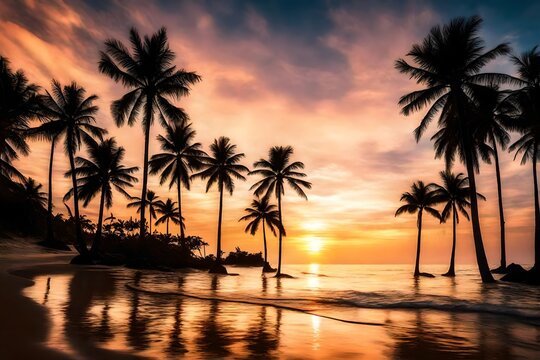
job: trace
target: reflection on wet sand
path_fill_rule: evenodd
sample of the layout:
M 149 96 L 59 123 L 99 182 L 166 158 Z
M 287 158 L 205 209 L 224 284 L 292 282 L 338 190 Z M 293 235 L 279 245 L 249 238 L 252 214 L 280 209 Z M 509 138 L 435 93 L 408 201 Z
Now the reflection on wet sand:
M 141 351 L 146 350 L 149 346 L 150 341 L 148 337 L 148 320 L 144 313 L 140 315 L 140 295 L 138 292 L 134 291 L 130 293 L 131 301 L 128 326 L 127 339 L 128 343 L 133 349 Z M 134 275 L 133 282 L 135 286 L 139 286 L 143 276 L 142 272 L 136 271 Z
M 175 302 L 174 318 L 174 322 L 172 330 L 169 337 L 169 344 L 166 350 L 169 355 L 173 357 L 186 353 L 188 351 L 182 338 L 182 331 L 183 301 L 182 297 L 176 297 Z M 183 293 L 184 289 L 184 285 L 185 281 L 183 277 L 179 277 L 178 282 L 178 291 Z

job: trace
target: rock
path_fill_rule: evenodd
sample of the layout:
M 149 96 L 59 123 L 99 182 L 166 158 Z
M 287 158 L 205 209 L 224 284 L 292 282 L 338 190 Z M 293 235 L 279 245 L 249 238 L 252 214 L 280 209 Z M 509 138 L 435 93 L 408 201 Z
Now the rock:
M 278 278 L 294 278 L 293 276 L 283 273 L 279 273 L 281 274 L 276 274 L 275 277 Z
M 500 267 L 491 270 L 492 273 L 499 274 L 507 274 L 508 272 L 509 267 L 505 267 L 499 266 Z M 514 263 L 513 265 L 515 265 Z
M 209 273 L 216 274 L 228 274 L 227 270 L 224 266 L 217 262 L 213 264 L 209 270 Z
M 501 279 L 502 281 L 515 282 L 521 283 L 526 282 L 528 276 L 528 272 L 521 265 L 512 263 L 507 268 L 507 273 Z

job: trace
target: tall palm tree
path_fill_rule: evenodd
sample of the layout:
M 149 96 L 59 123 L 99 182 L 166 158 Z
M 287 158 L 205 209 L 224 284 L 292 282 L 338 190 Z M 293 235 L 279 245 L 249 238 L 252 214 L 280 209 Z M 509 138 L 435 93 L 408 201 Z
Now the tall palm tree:
M 398 216 L 404 213 L 408 213 L 412 214 L 417 213 L 417 223 L 418 233 L 416 257 L 414 275 L 415 277 L 424 276 L 433 277 L 429 274 L 420 272 L 420 259 L 421 241 L 422 219 L 424 211 L 438 219 L 441 220 L 441 216 L 438 210 L 433 207 L 439 202 L 436 191 L 434 189 L 434 184 L 430 184 L 426 185 L 423 181 L 416 181 L 411 187 L 411 191 L 403 193 L 400 200 L 407 203 L 398 208 L 394 216 Z
M 149 164 L 151 174 L 156 174 L 161 171 L 160 178 L 160 185 L 169 180 L 169 188 L 176 184 L 177 188 L 178 204 L 178 219 L 183 219 L 181 198 L 181 188 L 182 184 L 188 191 L 190 188 L 190 173 L 195 169 L 200 168 L 201 158 L 207 155 L 201 148 L 201 144 L 193 141 L 196 133 L 191 127 L 191 124 L 186 122 L 174 123 L 165 124 L 165 136 L 159 135 L 157 138 L 164 152 L 152 156 Z M 180 230 L 180 235 L 182 243 L 185 237 L 185 225 L 183 221 Z
M 251 235 L 255 235 L 262 221 L 262 225 L 264 248 L 264 262 L 263 271 L 272 271 L 267 259 L 266 225 L 276 237 L 276 229 L 281 229 L 281 225 L 276 205 L 270 204 L 268 196 L 261 199 L 254 199 L 251 204 L 251 207 L 245 208 L 246 215 L 240 218 L 239 221 L 250 221 L 245 228 L 245 233 L 249 232 Z M 282 229 L 284 235 L 286 230 Z
M 150 216 L 149 227 L 149 234 L 152 234 L 152 219 L 157 219 L 156 211 L 156 207 L 163 202 L 159 198 L 154 191 L 148 190 L 147 195 L 145 201 L 143 201 L 138 197 L 130 197 L 133 201 L 127 204 L 127 208 L 137 207 L 137 213 L 144 211 L 144 207 L 147 207 Z
M 77 188 L 79 197 L 83 202 L 83 206 L 86 207 L 94 197 L 100 194 L 100 199 L 97 228 L 94 240 L 91 249 L 92 255 L 97 256 L 100 250 L 104 208 L 111 208 L 113 201 L 113 194 L 112 190 L 114 189 L 127 198 L 131 196 L 126 192 L 126 188 L 131 188 L 137 179 L 131 175 L 138 170 L 138 167 L 126 167 L 122 164 L 125 154 L 125 149 L 118 146 L 114 138 L 110 138 L 99 143 L 91 141 L 88 145 L 88 158 L 78 157 L 74 160 L 77 166 L 74 170 L 77 180 Z M 72 188 L 66 195 L 65 200 L 75 194 Z M 71 171 L 67 171 L 66 176 L 72 176 Z
M 293 148 L 290 146 L 274 146 L 269 150 L 268 159 L 261 159 L 254 163 L 255 170 L 251 171 L 249 175 L 261 175 L 263 178 L 255 183 L 250 190 L 254 190 L 255 195 L 269 197 L 273 192 L 277 199 L 280 228 L 279 229 L 279 244 L 278 267 L 276 277 L 282 276 L 281 272 L 282 252 L 282 240 L 284 233 L 284 229 L 282 217 L 282 197 L 285 193 L 285 184 L 287 184 L 301 197 L 307 200 L 307 196 L 302 188 L 311 189 L 311 183 L 302 179 L 307 175 L 299 171 L 304 169 L 304 163 L 296 161 L 291 163 L 290 159 L 293 153 Z
M 25 139 L 25 134 L 32 118 L 36 117 L 38 106 L 39 105 L 38 86 L 30 83 L 22 70 L 14 72 L 9 65 L 9 61 L 4 57 L 0 56 L 0 176 L 10 178 L 14 177 L 24 182 L 24 176 L 12 165 L 12 161 L 18 158 L 20 154 L 27 155 L 29 151 L 29 147 Z
M 459 215 L 458 210 L 468 220 L 470 220 L 467 210 L 470 206 L 470 190 L 467 177 L 462 173 L 456 174 L 448 170 L 439 172 L 442 181 L 442 185 L 434 184 L 432 189 L 439 202 L 445 204 L 441 215 L 441 221 L 445 223 L 452 214 L 453 235 L 452 238 L 452 247 L 449 270 L 443 276 L 455 277 L 455 263 L 456 241 L 456 226 L 459 222 Z M 485 199 L 480 193 L 478 197 Z
M 78 203 L 79 199 L 75 169 L 75 154 L 80 148 L 83 142 L 88 143 L 94 142 L 94 137 L 100 140 L 107 131 L 95 125 L 95 116 L 99 108 L 94 103 L 97 99 L 96 95 L 86 96 L 86 90 L 73 81 L 70 85 L 63 86 L 54 79 L 51 86 L 51 92 L 47 91 L 42 98 L 42 107 L 40 111 L 47 121 L 31 131 L 37 136 L 59 140 L 62 136 L 64 140 L 64 148 L 69 158 L 71 179 L 72 180 L 74 209 L 74 219 L 76 231 L 76 246 L 81 255 L 88 256 L 88 249 L 82 237 Z M 50 167 L 52 163 L 52 153 Z
M 535 47 L 529 51 L 525 52 L 519 57 L 515 56 L 511 58 L 518 69 L 518 73 L 525 86 L 521 89 L 512 93 L 505 101 L 505 105 L 509 108 L 509 115 L 514 121 L 510 123 L 510 128 L 518 131 L 522 136 L 510 146 L 509 151 L 516 151 L 516 156 L 522 155 L 521 163 L 524 164 L 530 160 L 532 164 L 534 191 L 535 221 L 535 251 L 534 268 L 539 275 L 540 273 L 540 206 L 538 190 L 537 165 L 537 161 L 539 157 L 540 137 L 540 109 L 538 104 L 540 104 L 540 52 Z
M 246 156 L 242 153 L 236 153 L 237 146 L 231 143 L 229 137 L 220 137 L 213 142 L 210 146 L 210 155 L 203 157 L 201 166 L 203 170 L 191 176 L 193 178 L 199 178 L 203 180 L 207 180 L 206 193 L 213 185 L 217 185 L 219 193 L 219 208 L 217 238 L 216 266 L 214 271 L 223 272 L 223 268 L 221 268 L 221 235 L 223 202 L 223 193 L 226 189 L 232 196 L 235 186 L 234 179 L 244 181 L 247 179 L 241 174 L 249 172 L 248 168 L 240 164 L 240 161 Z
M 169 235 L 169 221 L 171 221 L 175 224 L 179 224 L 181 228 L 185 228 L 184 219 L 180 220 L 179 212 L 175 202 L 174 202 L 169 198 L 164 202 L 156 204 L 157 213 L 161 214 L 161 218 L 160 216 L 155 223 L 156 226 L 163 223 L 166 223 L 166 234 Z
M 468 18 L 456 18 L 446 25 L 433 27 L 422 43 L 414 45 L 407 55 L 412 57 L 417 66 L 410 65 L 403 58 L 396 61 L 396 70 L 408 75 L 426 88 L 405 95 L 399 100 L 404 116 L 425 108 L 430 107 L 415 131 L 415 136 L 418 141 L 431 121 L 439 114 L 439 126 L 450 131 L 449 138 L 453 138 L 453 149 L 459 152 L 466 167 L 472 194 L 476 193 L 475 170 L 475 155 L 477 146 L 475 117 L 473 116 L 471 95 L 482 85 L 509 82 L 518 83 L 518 80 L 508 75 L 496 73 L 481 73 L 482 68 L 489 62 L 499 56 L 508 54 L 511 50 L 507 44 L 501 44 L 488 51 L 484 51 L 484 42 L 478 35 L 482 21 L 480 17 L 475 16 Z M 490 271 L 483 244 L 476 196 L 471 196 L 471 214 L 476 257 L 482 281 L 487 282 L 495 281 Z
M 475 94 L 476 101 L 475 101 L 477 116 L 479 120 L 479 136 L 484 142 L 490 146 L 489 152 L 492 157 L 495 164 L 495 170 L 497 185 L 500 233 L 501 251 L 501 257 L 500 266 L 492 272 L 505 273 L 507 264 L 506 259 L 506 240 L 502 185 L 498 147 L 505 151 L 510 141 L 510 137 L 504 125 L 507 121 L 506 110 L 502 103 L 502 101 L 507 92 L 500 91 L 496 86 L 485 86 L 487 87 L 478 88 Z
M 130 39 L 131 51 L 119 40 L 110 39 L 105 42 L 105 51 L 100 52 L 99 70 L 117 82 L 121 82 L 130 91 L 121 98 L 112 103 L 111 110 L 116 124 L 121 127 L 125 122 L 132 127 L 142 110 L 142 124 L 145 138 L 144 149 L 144 159 L 142 189 L 142 205 L 140 213 L 140 238 L 144 237 L 146 229 L 145 215 L 148 172 L 148 157 L 150 130 L 156 115 L 164 125 L 168 120 L 180 122 L 188 119 L 184 110 L 172 104 L 169 99 L 188 95 L 191 85 L 201 80 L 200 76 L 195 73 L 177 69 L 173 62 L 175 58 L 175 54 L 169 47 L 166 29 L 162 28 L 151 36 L 144 36 L 143 40 L 135 28 L 131 28 L 130 33 Z

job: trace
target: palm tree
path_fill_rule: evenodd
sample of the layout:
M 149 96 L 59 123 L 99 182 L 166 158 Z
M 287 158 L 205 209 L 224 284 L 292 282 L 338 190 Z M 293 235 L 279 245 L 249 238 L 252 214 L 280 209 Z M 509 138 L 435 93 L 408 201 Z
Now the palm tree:
M 148 172 L 148 152 L 151 126 L 156 115 L 164 125 L 169 120 L 179 122 L 188 119 L 184 110 L 172 104 L 169 99 L 188 95 L 191 85 L 201 80 L 200 76 L 193 72 L 187 72 L 182 69 L 178 70 L 174 64 L 175 54 L 169 47 L 166 29 L 162 28 L 151 36 L 144 36 L 144 41 L 135 28 L 131 28 L 130 33 L 131 52 L 122 42 L 111 38 L 105 42 L 105 50 L 100 53 L 99 71 L 120 83 L 130 90 L 121 98 L 112 103 L 111 110 L 116 124 L 121 127 L 125 122 L 132 127 L 142 110 L 142 124 L 145 138 L 143 175 L 140 218 L 140 238 L 144 237 L 146 229 L 145 215 Z
M 456 241 L 456 226 L 459 222 L 459 215 L 458 210 L 468 220 L 470 220 L 467 210 L 470 206 L 470 190 L 467 177 L 462 173 L 455 174 L 448 170 L 439 172 L 443 185 L 434 184 L 433 189 L 439 202 L 444 203 L 444 208 L 440 215 L 442 222 L 446 222 L 452 213 L 453 234 L 452 249 L 449 270 L 443 276 L 455 277 L 455 263 Z M 478 197 L 485 199 L 480 193 Z
M 439 113 L 439 126 L 449 131 L 447 139 L 452 139 L 451 151 L 446 153 L 446 160 L 453 159 L 453 155 L 459 151 L 462 160 L 465 164 L 472 194 L 476 193 L 475 170 L 475 155 L 479 142 L 475 137 L 477 128 L 473 111 L 471 94 L 484 84 L 494 84 L 509 82 L 517 83 L 518 80 L 508 75 L 496 73 L 481 73 L 482 68 L 489 62 L 499 56 L 508 54 L 511 50 L 507 44 L 501 44 L 488 51 L 484 51 L 484 42 L 478 35 L 482 19 L 476 16 L 468 18 L 456 18 L 446 25 L 433 27 L 422 43 L 414 45 L 407 55 L 411 56 L 417 65 L 411 65 L 402 59 L 397 60 L 395 65 L 397 70 L 415 79 L 417 83 L 427 87 L 403 96 L 399 101 L 405 116 L 429 106 L 428 110 L 415 131 L 415 136 L 418 141 L 433 118 Z M 487 282 L 495 281 L 490 271 L 483 244 L 476 196 L 471 196 L 471 213 L 473 232 L 477 261 L 482 281 Z
M 254 184 L 249 190 L 254 190 L 255 196 L 260 196 L 264 193 L 266 198 L 270 196 L 273 192 L 277 199 L 280 228 L 279 229 L 279 246 L 278 269 L 275 277 L 281 277 L 282 245 L 282 238 L 284 234 L 284 228 L 282 218 L 282 209 L 281 205 L 282 197 L 285 193 L 285 183 L 287 183 L 298 195 L 307 200 L 307 196 L 302 188 L 311 189 L 311 183 L 301 179 L 307 176 L 298 170 L 304 169 L 304 163 L 296 161 L 291 163 L 290 159 L 293 153 L 293 148 L 290 146 L 274 146 L 269 151 L 268 160 L 262 159 L 254 163 L 255 170 L 251 171 L 249 175 L 261 175 L 263 178 Z
M 137 207 L 137 213 L 140 213 L 144 211 L 144 207 L 148 207 L 150 217 L 149 226 L 149 234 L 152 234 L 152 219 L 157 219 L 156 211 L 156 207 L 163 202 L 159 200 L 159 198 L 154 191 L 148 190 L 147 195 L 145 201 L 141 201 L 141 198 L 137 197 L 129 197 L 134 201 L 127 204 L 127 208 Z
M 404 213 L 408 213 L 412 214 L 417 213 L 417 221 L 418 235 L 414 277 L 424 276 L 433 277 L 433 275 L 425 273 L 421 273 L 419 268 L 420 260 L 421 239 L 422 221 L 423 212 L 425 211 L 429 214 L 440 220 L 441 220 L 441 216 L 437 210 L 432 207 L 439 202 L 436 191 L 434 189 L 434 184 L 430 184 L 426 185 L 423 181 L 416 181 L 411 187 L 411 192 L 404 192 L 399 200 L 407 203 L 398 208 L 394 216 L 398 216 Z
M 241 174 L 249 172 L 249 169 L 239 163 L 246 156 L 242 153 L 236 153 L 237 146 L 231 143 L 229 137 L 220 137 L 213 142 L 210 146 L 210 155 L 203 157 L 201 166 L 203 170 L 191 176 L 193 178 L 199 178 L 203 180 L 207 180 L 206 193 L 214 184 L 218 186 L 219 196 L 219 214 L 218 219 L 217 242 L 216 265 L 210 272 L 226 272 L 225 268 L 221 266 L 221 231 L 222 223 L 223 193 L 226 189 L 232 196 L 235 186 L 234 179 L 244 181 L 247 179 Z
M 36 128 L 32 129 L 32 134 L 46 138 L 58 139 L 64 136 L 64 148 L 69 158 L 73 191 L 74 213 L 74 219 L 76 231 L 76 247 L 83 257 L 88 256 L 88 249 L 82 237 L 78 203 L 79 199 L 75 169 L 75 154 L 80 148 L 83 142 L 92 144 L 94 137 L 101 140 L 106 131 L 95 125 L 95 116 L 99 108 L 94 103 L 97 99 L 97 95 L 86 96 L 86 90 L 74 82 L 69 85 L 63 86 L 53 79 L 51 92 L 47 92 L 42 98 L 42 116 L 48 120 Z M 50 168 L 52 164 L 52 151 L 51 157 Z
M 24 177 L 12 164 L 13 160 L 18 159 L 19 154 L 27 155 L 29 151 L 29 147 L 25 140 L 25 134 L 32 118 L 36 117 L 39 103 L 38 91 L 39 87 L 29 82 L 22 70 L 14 72 L 10 68 L 8 60 L 4 57 L 0 56 L 0 176 L 9 178 L 14 177 L 24 182 Z
M 538 105 L 540 102 L 540 53 L 535 47 L 529 51 L 525 52 L 519 57 L 513 57 L 513 62 L 518 68 L 518 73 L 525 86 L 521 89 L 512 93 L 505 101 L 505 105 L 509 108 L 509 117 L 515 121 L 509 123 L 511 129 L 519 131 L 522 136 L 510 146 L 509 151 L 516 151 L 515 157 L 522 155 L 521 163 L 524 164 L 530 160 L 532 164 L 534 191 L 535 221 L 535 257 L 533 269 L 540 273 L 540 207 L 538 191 L 537 166 L 537 161 L 539 156 L 540 138 L 540 109 Z
M 150 174 L 156 174 L 161 171 L 160 178 L 160 184 L 165 183 L 169 178 L 169 189 L 175 184 L 177 185 L 178 207 L 178 219 L 183 219 L 181 201 L 181 184 L 188 190 L 190 189 L 190 173 L 195 169 L 200 167 L 201 158 L 207 154 L 200 149 L 202 144 L 193 142 L 196 132 L 191 128 L 191 124 L 186 122 L 180 123 L 168 123 L 165 127 L 165 136 L 159 135 L 157 138 L 161 145 L 161 149 L 165 152 L 159 154 L 153 155 L 150 161 Z M 185 225 L 183 221 L 180 230 L 180 238 L 183 243 L 185 236 Z
M 185 229 L 184 219 L 180 220 L 179 212 L 175 201 L 174 203 L 169 197 L 165 202 L 161 202 L 156 205 L 156 211 L 163 216 L 159 217 L 155 223 L 156 226 L 163 223 L 166 223 L 166 234 L 169 235 L 169 221 L 171 221 L 175 224 L 180 224 L 180 227 Z M 183 230 L 182 228 L 182 234 Z
M 31 178 L 27 178 L 20 186 L 22 193 L 23 199 L 26 204 L 28 208 L 36 209 L 37 208 L 41 208 L 45 205 L 47 198 L 45 193 L 41 191 L 43 186 L 42 184 L 38 183 L 35 179 Z
M 83 202 L 83 206 L 86 207 L 94 197 L 100 194 L 100 199 L 97 228 L 94 241 L 91 248 L 92 255 L 96 256 L 99 254 L 102 230 L 104 207 L 111 208 L 113 201 L 113 195 L 112 190 L 114 189 L 127 198 L 131 198 L 125 189 L 133 186 L 137 179 L 131 175 L 138 170 L 138 167 L 126 167 L 122 164 L 125 154 L 125 149 L 118 146 L 114 138 L 110 138 L 99 143 L 91 141 L 88 145 L 88 154 L 89 158 L 78 157 L 74 160 L 77 166 L 74 170 L 77 180 L 77 188 L 79 197 Z M 63 199 L 67 199 L 75 193 L 72 188 Z M 66 176 L 72 176 L 71 171 L 67 171 Z
M 240 218 L 239 221 L 250 221 L 244 230 L 252 235 L 255 235 L 262 221 L 263 238 L 264 244 L 264 262 L 263 271 L 273 271 L 270 266 L 267 260 L 267 256 L 266 225 L 276 237 L 276 229 L 281 229 L 281 225 L 276 205 L 270 204 L 268 196 L 261 199 L 254 199 L 251 204 L 251 207 L 245 208 L 246 215 Z M 286 230 L 282 229 L 284 235 Z
M 479 137 L 489 148 L 487 149 L 490 163 L 492 157 L 495 164 L 495 170 L 497 185 L 499 217 L 501 249 L 501 256 L 500 267 L 491 271 L 498 273 L 505 273 L 507 264 L 506 259 L 506 240 L 502 185 L 498 147 L 505 151 L 510 141 L 510 137 L 504 125 L 507 121 L 506 110 L 502 103 L 503 98 L 507 93 L 503 91 L 499 91 L 496 86 L 486 86 L 477 89 L 475 94 L 476 102 L 474 110 L 479 121 Z

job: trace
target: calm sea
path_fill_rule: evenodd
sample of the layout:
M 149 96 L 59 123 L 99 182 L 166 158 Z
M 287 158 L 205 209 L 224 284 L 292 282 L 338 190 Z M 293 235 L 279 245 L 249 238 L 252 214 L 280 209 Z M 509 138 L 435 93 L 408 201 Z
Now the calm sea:
M 105 270 L 82 268 L 70 273 L 50 275 L 43 273 L 34 277 L 35 285 L 25 289 L 25 295 L 46 307 L 52 324 L 47 344 L 76 358 L 89 359 L 141 356 L 151 358 L 232 358 L 236 359 L 269 358 L 302 359 L 306 358 L 427 359 L 465 358 L 508 359 L 540 359 L 540 288 L 500 282 L 482 286 L 475 266 L 458 267 L 456 279 L 442 277 L 413 279 L 411 265 L 286 265 L 285 270 L 294 279 L 275 279 L 270 275 L 262 276 L 259 268 L 228 268 L 238 276 L 214 276 L 201 271 L 187 271 L 168 273 L 117 268 Z M 447 266 L 424 266 L 422 270 L 437 274 L 445 272 Z

